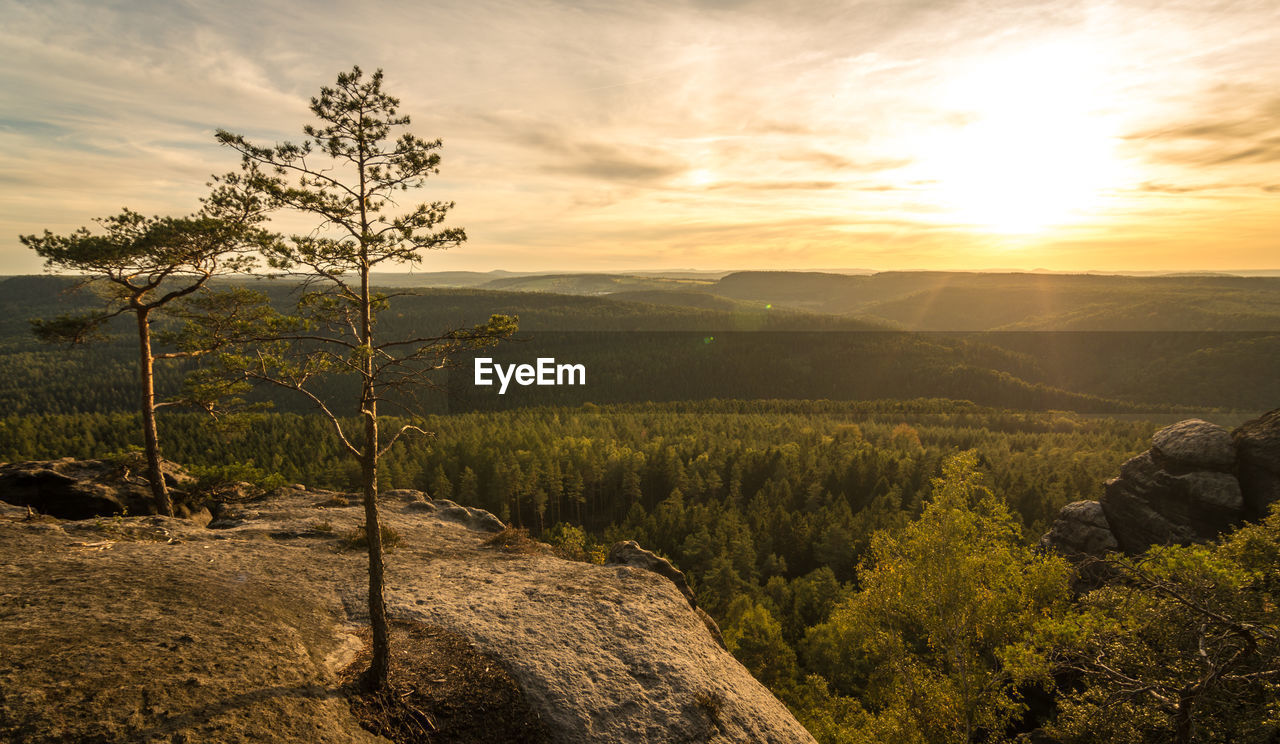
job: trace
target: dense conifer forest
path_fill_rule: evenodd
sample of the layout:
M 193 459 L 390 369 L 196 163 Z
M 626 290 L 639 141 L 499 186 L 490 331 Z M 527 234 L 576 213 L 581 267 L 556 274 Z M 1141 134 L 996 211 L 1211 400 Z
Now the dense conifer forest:
M 427 417 L 433 439 L 417 438 L 387 457 L 384 488 L 411 488 L 489 510 L 567 554 L 599 561 L 609 543 L 630 538 L 670 558 L 687 573 L 701 603 L 720 624 L 732 651 L 788 704 L 823 742 L 861 741 L 935 725 L 952 714 L 934 710 L 934 722 L 896 720 L 910 700 L 893 680 L 876 677 L 859 649 L 870 615 L 882 619 L 907 611 L 928 612 L 926 597 L 886 615 L 867 593 L 890 539 L 907 540 L 914 530 L 943 530 L 950 561 L 1003 550 L 1016 571 L 1019 560 L 1058 580 L 1039 616 L 1011 619 L 1009 627 L 972 631 L 998 634 L 1000 644 L 1035 644 L 1034 634 L 1056 632 L 1033 624 L 1044 617 L 1064 623 L 1065 567 L 1040 566 L 1030 549 L 1062 504 L 1100 496 L 1102 484 L 1130 456 L 1145 448 L 1157 421 L 990 409 L 941 399 L 874 403 L 730 401 L 656 405 L 559 407 Z M 167 414 L 160 419 L 168 457 L 186 464 L 207 483 L 247 479 L 268 487 L 298 481 L 326 488 L 351 489 L 360 477 L 319 416 L 261 413 L 218 428 L 198 414 Z M 123 413 L 7 416 L 0 420 L 0 460 L 118 454 L 136 447 L 136 416 Z M 958 477 L 968 485 L 950 520 L 982 505 L 969 545 L 955 525 L 927 522 L 929 509 Z M 1000 726 L 1015 727 L 1024 703 L 1009 679 L 997 686 L 1005 694 L 975 705 L 974 716 L 1001 709 Z M 949 459 L 967 451 L 963 474 Z M 995 647 L 973 652 L 989 663 Z M 931 662 L 914 658 L 921 675 Z M 912 575 L 935 569 L 909 565 Z M 949 687 L 937 696 L 961 695 Z M 1042 660 L 1038 646 L 1026 652 Z

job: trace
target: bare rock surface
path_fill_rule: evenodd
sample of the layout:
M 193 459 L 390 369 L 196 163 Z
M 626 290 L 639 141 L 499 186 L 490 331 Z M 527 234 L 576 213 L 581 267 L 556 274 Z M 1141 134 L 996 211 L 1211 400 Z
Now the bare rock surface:
M 0 464 L 0 501 L 21 506 L 30 506 L 41 513 L 67 519 L 84 519 L 99 516 L 154 514 L 158 511 L 145 476 L 145 462 L 114 462 L 102 460 L 80 460 L 69 457 L 55 460 Z M 180 517 L 188 517 L 202 509 L 201 505 L 187 503 L 183 489 L 194 481 L 179 465 L 163 460 L 162 471 Z
M 1101 503 L 1112 531 L 1124 552 L 1136 554 L 1155 544 L 1186 544 L 1191 542 L 1211 540 L 1244 520 L 1243 499 L 1237 479 L 1230 474 L 1206 470 L 1182 472 L 1168 470 L 1150 450 L 1123 463 L 1120 476 L 1107 482 L 1105 492 Z
M 1062 508 L 1049 532 L 1041 538 L 1041 545 L 1067 555 L 1100 555 L 1113 549 L 1136 555 L 1155 545 L 1211 541 L 1249 519 L 1260 519 L 1280 497 L 1280 408 L 1240 426 L 1233 432 L 1199 419 L 1189 419 L 1160 429 L 1153 435 L 1151 448 L 1121 464 L 1120 474 L 1107 482 L 1101 502 L 1077 502 Z
M 1086 500 L 1071 503 L 1061 509 L 1050 529 L 1040 540 L 1041 547 L 1053 548 L 1066 555 L 1100 556 L 1119 547 L 1100 503 Z
M 1275 409 L 1238 427 L 1232 435 L 1238 454 L 1238 476 L 1244 493 L 1246 509 L 1253 520 L 1264 516 L 1271 505 L 1280 500 L 1280 409 Z
M 335 675 L 361 648 L 355 632 L 365 621 L 365 554 L 343 548 L 343 541 L 363 520 L 358 498 L 339 499 L 288 487 L 238 504 L 236 521 L 218 530 L 159 516 L 60 521 L 8 507 L 0 515 L 0 740 L 31 742 L 385 742 L 359 727 L 350 712 Z M 390 616 L 417 620 L 455 632 L 503 662 L 557 742 L 806 742 L 813 740 L 781 704 L 714 640 L 671 580 L 631 565 L 600 566 L 571 562 L 543 553 L 509 553 L 485 545 L 489 535 L 421 508 L 417 498 L 385 500 L 384 523 L 400 534 L 402 546 L 388 553 L 387 598 Z
M 680 591 L 718 645 L 725 647 L 722 632 L 713 618 L 697 604 L 696 598 L 684 574 L 669 561 L 653 552 L 642 548 L 634 541 L 629 540 L 615 543 L 611 548 L 606 558 L 605 565 L 623 565 L 650 571 L 669 580 Z
M 1163 428 L 1154 434 L 1152 440 L 1152 449 L 1159 455 L 1175 464 L 1194 470 L 1213 470 L 1229 472 L 1235 464 L 1235 449 L 1230 432 L 1223 427 L 1198 419 L 1188 419 Z
M 412 510 L 431 513 L 444 520 L 456 522 L 476 531 L 494 533 L 502 531 L 508 527 L 499 519 L 488 511 L 472 507 L 466 507 L 446 499 L 424 500 L 422 492 L 408 491 L 410 502 L 408 508 Z
M 696 600 L 684 574 L 669 561 L 648 550 L 641 548 L 637 542 L 629 540 L 616 543 L 611 548 L 606 558 L 606 565 L 625 565 L 650 571 L 670 580 L 693 607 L 697 606 Z

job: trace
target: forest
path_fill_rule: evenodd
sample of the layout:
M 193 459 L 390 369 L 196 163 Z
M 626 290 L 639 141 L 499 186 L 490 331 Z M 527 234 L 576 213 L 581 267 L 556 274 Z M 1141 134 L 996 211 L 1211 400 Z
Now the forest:
M 1047 670 L 1068 664 L 1077 644 L 1092 642 L 1079 625 L 1115 614 L 1114 623 L 1136 623 L 1131 594 L 1098 596 L 1097 603 L 1068 608 L 1065 564 L 1048 564 L 1031 549 L 1062 504 L 1096 497 L 1123 460 L 1146 448 L 1154 428 L 1179 416 L 1122 418 L 1057 412 L 1019 412 L 939 399 L 876 402 L 728 401 L 552 407 L 428 416 L 420 422 L 434 437 L 410 439 L 385 456 L 383 488 L 412 488 L 491 511 L 570 556 L 599 561 L 610 543 L 629 538 L 672 559 L 688 576 L 701 604 L 719 622 L 732 651 L 788 704 L 820 741 L 996 741 L 1026 728 L 1022 718 L 1053 679 Z M 199 413 L 168 413 L 160 418 L 166 456 L 187 465 L 206 484 L 248 479 L 266 488 L 293 482 L 345 490 L 357 488 L 361 475 L 320 416 L 272 412 L 250 414 L 217 427 Z M 983 643 L 972 650 L 984 683 L 997 683 L 971 705 L 984 734 L 949 729 L 965 691 L 949 674 L 948 662 L 868 636 L 879 622 L 905 624 L 884 629 L 891 636 L 934 645 L 925 635 L 933 588 L 906 599 L 884 587 L 887 556 L 914 540 L 942 540 L 924 552 L 894 553 L 896 561 L 978 561 L 974 576 L 938 580 L 998 588 L 994 595 L 951 597 L 956 602 L 995 602 L 970 620 L 1007 612 L 1006 626 L 969 628 Z M 137 415 L 118 413 L 8 415 L 0 420 L 0 461 L 64 456 L 115 457 L 137 448 Z M 1197 571 L 1214 571 L 1214 592 L 1233 586 L 1232 603 L 1244 602 L 1273 624 L 1277 536 L 1275 521 L 1222 548 L 1169 549 L 1163 570 L 1200 591 L 1207 586 Z M 1087 723 L 1098 714 L 1097 687 L 1075 685 L 1069 715 L 1058 720 L 1062 741 L 1148 741 L 1170 731 L 1157 706 L 1129 703 L 1149 720 L 1126 734 L 1133 721 L 1118 715 L 1107 739 Z M 1272 709 L 1227 690 L 1207 699 L 1222 709 L 1198 720 L 1203 741 L 1266 741 L 1276 730 Z M 876 675 L 893 664 L 875 661 L 877 654 L 908 654 L 894 661 L 939 687 L 925 696 L 939 706 L 916 718 L 905 714 L 915 703 L 897 680 Z M 1038 575 L 1035 611 L 1009 592 L 1032 591 L 1018 582 Z M 913 582 L 932 576 L 937 566 L 905 565 Z M 1017 574 L 992 583 L 981 567 L 1003 566 Z M 948 488 L 960 490 L 947 515 L 934 514 Z M 1143 637 L 1166 656 L 1196 653 Z M 1022 649 L 1018 677 L 1004 655 Z M 1189 622 L 1172 607 L 1166 623 Z
M 519 317 L 520 331 L 516 340 L 493 351 L 500 358 L 523 361 L 542 355 L 574 359 L 593 371 L 589 388 L 542 388 L 534 397 L 482 395 L 468 384 L 450 388 L 447 373 L 435 379 L 442 392 L 416 402 L 416 410 L 439 412 L 530 405 L 729 399 L 859 400 L 945 398 L 1020 410 L 1126 413 L 1216 409 L 1267 410 L 1280 396 L 1280 378 L 1271 373 L 1280 363 L 1280 311 L 1270 305 L 1280 293 L 1280 280 L 1246 279 L 1239 297 L 1205 280 L 1167 286 L 1163 278 L 1120 278 L 1125 291 L 1098 291 L 1113 308 L 1105 322 L 1072 331 L 1018 330 L 923 331 L 894 329 L 864 318 L 758 305 L 692 306 L 645 294 L 573 295 L 546 292 L 410 286 L 399 276 L 386 289 L 397 291 L 395 310 L 379 318 L 385 333 L 432 332 L 478 324 L 495 312 Z M 133 344 L 127 322 L 118 320 L 93 349 L 41 345 L 30 336 L 27 320 L 83 310 L 97 302 L 91 294 L 70 292 L 72 280 L 49 276 L 0 279 L 0 402 L 9 412 L 105 412 L 133 410 Z M 1183 326 L 1184 330 L 1134 330 L 1133 325 L 1146 317 L 1145 302 L 1164 302 L 1201 312 L 1222 307 L 1223 327 Z M 259 280 L 247 283 L 283 307 L 296 298 L 296 283 Z M 157 389 L 163 398 L 178 392 L 186 365 L 157 366 Z M 1248 303 L 1267 323 L 1232 319 L 1224 310 Z M 307 411 L 309 405 L 294 396 L 269 396 L 278 410 Z M 1006 307 L 999 291 L 984 290 L 993 313 Z M 74 383 L 90 373 L 98 383 L 92 387 Z M 456 354 L 457 369 L 467 368 L 467 353 Z M 956 282 L 975 282 L 974 276 L 955 274 Z M 1004 279 L 1015 288 L 1024 280 Z
M 422 381 L 432 389 L 384 418 L 387 427 L 418 426 L 431 437 L 406 437 L 380 460 L 380 488 L 410 488 L 487 510 L 572 558 L 599 562 L 613 542 L 631 539 L 673 561 L 688 577 L 700 603 L 720 625 L 729 648 L 825 744 L 880 741 L 958 742 L 1003 741 L 1034 730 L 1057 741 L 1272 741 L 1278 730 L 1275 659 L 1277 519 L 1228 537 L 1219 545 L 1164 549 L 1125 565 L 1131 576 L 1071 602 L 1070 567 L 1033 549 L 1063 504 L 1100 497 L 1104 482 L 1163 425 L 1195 414 L 1232 426 L 1280 400 L 1280 334 L 1270 329 L 1269 280 L 1100 278 L 1090 327 L 1073 332 L 998 329 L 1008 296 L 1031 280 L 1078 292 L 1080 279 L 927 275 L 883 280 L 909 297 L 987 282 L 987 326 L 960 331 L 895 329 L 885 318 L 761 302 L 748 274 L 709 279 L 647 277 L 604 284 L 599 277 L 517 277 L 496 281 L 511 287 L 422 286 L 403 276 L 387 277 L 396 302 L 379 320 L 381 333 L 423 334 L 480 323 L 495 312 L 519 318 L 520 332 L 485 355 L 517 362 L 548 355 L 585 364 L 592 384 L 582 388 L 536 388 L 498 396 L 470 385 L 472 350 L 458 350 L 449 369 Z M 63 457 L 122 457 L 139 450 L 135 344 L 128 323 L 108 324 L 95 344 L 43 345 L 31 335 L 28 320 L 91 309 L 98 300 L 59 276 L 0 279 L 0 461 Z M 362 470 L 333 435 L 332 423 L 299 398 L 259 388 L 249 394 L 251 410 L 218 419 L 178 407 L 157 416 L 164 455 L 186 466 L 206 486 L 246 480 L 266 489 L 292 483 L 357 492 Z M 1190 304 L 1212 292 L 1215 321 L 1193 330 L 1106 329 L 1161 303 Z M 1212 652 L 1242 656 L 1195 696 L 1196 714 L 1184 722 L 1166 701 L 1204 681 L 1194 674 L 1207 637 Z M 776 292 L 818 297 L 807 285 L 876 279 L 799 274 L 768 282 Z M 156 366 L 159 398 L 178 396 L 196 364 L 178 361 Z M 259 289 L 280 309 L 297 300 L 289 281 L 231 279 L 225 286 Z M 316 388 L 332 400 L 354 400 L 352 381 L 335 374 Z M 1123 685 L 1089 662 L 1103 649 L 1125 667 Z M 1230 644 L 1242 626 L 1260 629 L 1247 654 Z M 354 409 L 338 409 L 347 429 L 360 425 Z M 1233 315 L 1242 301 L 1257 312 Z

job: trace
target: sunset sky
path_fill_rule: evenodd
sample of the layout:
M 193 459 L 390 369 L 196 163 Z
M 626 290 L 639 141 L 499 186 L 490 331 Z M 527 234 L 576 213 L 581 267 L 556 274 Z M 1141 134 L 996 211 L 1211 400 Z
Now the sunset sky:
M 385 70 L 387 91 L 400 97 L 418 135 L 444 139 L 442 171 L 420 198 L 457 201 L 454 220 L 471 235 L 464 247 L 430 255 L 421 270 L 599 271 L 766 268 L 1149 270 L 1280 269 L 1280 2 L 1075 2 L 882 0 L 878 2 L 544 2 L 537 0 L 434 2 L 0 1 L 0 274 L 35 273 L 42 267 L 16 236 L 47 229 L 62 233 L 127 206 L 149 214 L 192 212 L 210 174 L 236 168 L 236 155 L 213 141 L 217 126 L 266 142 L 301 138 L 308 98 L 353 64 Z

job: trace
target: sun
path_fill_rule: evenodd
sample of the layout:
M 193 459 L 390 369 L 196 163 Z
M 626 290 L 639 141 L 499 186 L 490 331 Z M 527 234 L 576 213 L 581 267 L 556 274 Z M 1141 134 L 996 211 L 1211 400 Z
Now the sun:
M 1037 233 L 1086 218 L 1101 206 L 1107 190 L 1118 182 L 1120 164 L 1115 156 L 1115 128 L 1107 116 L 1106 74 L 1096 50 L 1083 45 L 1046 45 L 985 61 L 957 76 L 945 88 L 941 103 L 954 114 L 948 130 L 932 138 L 923 162 L 929 182 L 935 184 L 939 206 L 950 217 L 976 230 L 1009 234 Z

